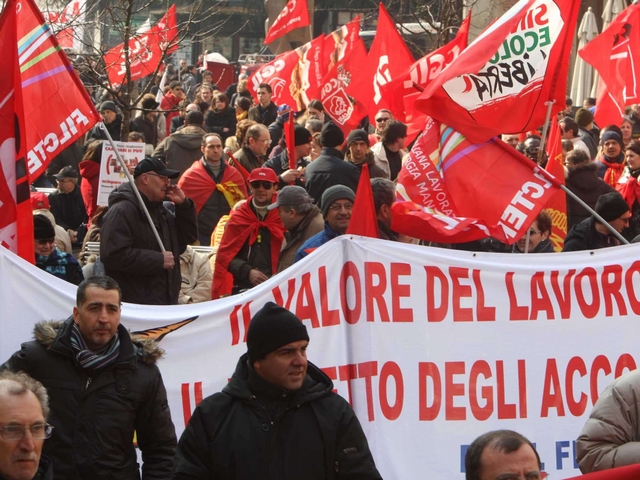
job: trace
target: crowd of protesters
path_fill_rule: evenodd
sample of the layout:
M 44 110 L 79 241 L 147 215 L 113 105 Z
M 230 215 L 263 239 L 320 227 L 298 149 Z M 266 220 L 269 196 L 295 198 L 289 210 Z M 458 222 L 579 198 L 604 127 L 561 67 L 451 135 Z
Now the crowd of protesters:
M 374 125 L 365 117 L 357 128 L 345 134 L 315 98 L 304 111 L 295 114 L 288 105 L 275 105 L 270 84 L 259 84 L 254 102 L 244 74 L 223 91 L 216 85 L 211 72 L 182 60 L 178 68 L 168 69 L 160 103 L 152 92 L 142 97 L 137 115 L 130 123 L 127 141 L 144 142 L 147 158 L 131 171 L 164 245 L 161 249 L 131 188 L 125 184 L 111 194 L 108 207 L 97 207 L 98 181 L 105 131 L 96 125 L 86 136 L 84 145 L 73 145 L 59 155 L 35 185 L 50 182 L 56 189 L 43 205 L 41 194 L 34 193 L 33 207 L 39 211 L 39 238 L 35 238 L 38 266 L 59 277 L 79 284 L 78 268 L 88 273 L 105 272 L 116 279 L 145 287 L 127 288 L 127 302 L 168 304 L 204 301 L 250 289 L 308 255 L 325 242 L 347 231 L 363 165 L 368 165 L 381 239 L 467 250 L 522 253 L 553 252 L 551 216 L 543 210 L 533 222 L 525 236 L 511 246 L 490 238 L 474 242 L 445 245 L 411 238 L 392 230 L 392 204 L 395 198 L 395 184 L 409 149 L 407 127 L 384 108 L 373 115 Z M 587 250 L 619 245 L 622 237 L 631 243 L 640 233 L 640 104 L 630 108 L 620 125 L 597 126 L 594 122 L 594 99 L 587 99 L 582 108 L 575 108 L 569 98 L 557 118 L 562 138 L 566 188 L 578 198 L 567 195 L 567 233 L 563 251 Z M 521 135 L 502 135 L 504 141 L 544 167 L 547 161 L 540 130 Z M 113 140 L 121 140 L 122 114 L 113 98 L 96 96 L 97 107 Z M 288 147 L 286 130 L 290 115 L 296 115 L 292 147 Z M 163 271 L 161 291 L 152 288 Z M 42 216 L 42 207 L 52 213 L 53 221 Z M 88 245 L 98 242 L 92 254 Z M 129 214 L 119 213 L 125 205 Z

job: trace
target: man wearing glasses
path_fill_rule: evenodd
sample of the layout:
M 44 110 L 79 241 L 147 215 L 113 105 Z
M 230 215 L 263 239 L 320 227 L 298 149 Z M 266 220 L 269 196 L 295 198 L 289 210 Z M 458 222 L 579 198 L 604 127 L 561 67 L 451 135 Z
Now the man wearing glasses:
M 195 203 L 186 196 L 180 187 L 171 184 L 170 179 L 179 177 L 179 172 L 167 168 L 158 158 L 144 158 L 134 169 L 134 181 L 156 227 L 165 249 L 162 251 L 131 184 L 126 182 L 111 192 L 108 199 L 109 210 L 105 216 L 101 230 L 100 259 L 104 266 L 106 274 L 118 282 L 123 292 L 123 302 L 157 305 L 168 305 L 177 304 L 181 285 L 179 258 L 186 246 L 196 241 L 198 237 Z M 163 205 L 165 200 L 172 203 L 175 214 Z
M 132 338 L 125 327 L 120 324 L 121 291 L 114 279 L 104 277 L 90 277 L 78 286 L 73 315 L 63 321 L 46 321 L 35 324 L 34 340 L 24 343 L 0 369 L 26 373 L 47 386 L 51 411 L 49 420 L 55 432 L 44 446 L 43 452 L 53 463 L 53 480 L 140 479 L 140 472 L 133 440 L 135 432 L 142 459 L 142 480 L 170 478 L 176 439 L 164 384 L 156 362 L 163 354 L 154 340 Z M 46 438 L 48 429 L 41 430 L 36 426 L 43 423 L 47 413 L 44 407 L 42 417 L 22 417 L 20 424 L 31 426 L 31 432 L 23 438 L 23 442 Z M 6 425 L 0 415 L 3 438 L 7 437 Z M 18 437 L 18 432 L 9 430 L 9 438 Z M 26 451 L 17 458 L 30 458 Z M 5 403 L 0 398 L 0 410 Z
M 349 225 L 355 199 L 355 193 L 348 187 L 341 185 L 336 185 L 327 189 L 322 196 L 321 210 L 325 221 L 324 230 L 315 235 L 304 242 L 297 252 L 293 263 L 295 263 L 305 257 L 310 253 L 335 237 L 345 234 Z
M 41 456 L 44 440 L 50 437 L 53 427 L 45 422 L 49 412 L 47 392 L 41 383 L 22 373 L 3 371 L 0 375 L 0 477 L 4 480 L 13 480 L 52 479 L 52 464 L 49 458 Z
M 233 212 L 226 225 L 217 254 L 214 271 L 212 294 L 213 299 L 247 290 L 264 282 L 277 272 L 279 255 L 284 238 L 285 229 L 277 209 L 267 209 L 276 199 L 278 180 L 276 173 L 271 168 L 257 168 L 252 170 L 248 179 L 252 192 L 248 199 Z
M 376 142 L 380 141 L 384 128 L 389 120 L 393 120 L 393 115 L 389 110 L 385 109 L 381 109 L 375 116 L 375 131 L 374 135 L 376 140 Z
M 262 167 L 266 160 L 267 153 L 271 143 L 271 137 L 267 127 L 261 124 L 255 124 L 248 128 L 244 145 L 237 151 L 233 155 L 235 159 L 243 168 L 249 172 L 256 168 Z M 231 165 L 235 166 L 232 160 Z

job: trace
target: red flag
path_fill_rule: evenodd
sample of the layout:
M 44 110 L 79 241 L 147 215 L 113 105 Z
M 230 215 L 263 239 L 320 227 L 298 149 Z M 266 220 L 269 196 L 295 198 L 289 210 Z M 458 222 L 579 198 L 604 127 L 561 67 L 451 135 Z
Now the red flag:
M 564 190 L 559 190 L 548 202 L 545 209 L 550 215 L 552 219 L 552 230 L 549 238 L 553 245 L 556 252 L 561 252 L 564 246 L 564 240 L 567 234 L 568 224 L 566 194 Z M 561 139 L 561 132 L 558 124 L 557 115 L 553 115 L 547 145 L 548 161 L 546 166 L 546 170 L 557 179 L 561 185 L 565 185 L 564 169 L 563 166 L 564 160 Z
M 311 25 L 310 24 L 308 9 L 306 0 L 289 0 L 270 28 L 265 39 L 264 44 L 266 45 L 295 29 Z
M 323 56 L 323 71 L 327 72 L 332 69 L 335 64 L 343 60 L 354 48 L 357 43 L 361 42 L 360 35 L 360 17 L 358 16 L 349 22 L 325 37 L 324 41 Z
M 378 23 L 376 33 L 367 57 L 368 71 L 364 74 L 372 83 L 374 94 L 371 98 L 368 108 L 371 123 L 374 124 L 376 112 L 381 109 L 388 109 L 393 100 L 386 96 L 382 87 L 387 84 L 394 78 L 398 77 L 410 67 L 414 60 L 412 55 L 398 31 L 395 24 L 381 2 L 379 8 Z
M 367 236 L 373 238 L 379 238 L 379 231 L 375 205 L 370 179 L 368 166 L 365 162 L 361 172 L 350 222 L 346 233 L 356 235 Z
M 28 168 L 31 179 L 35 179 L 43 173 L 49 162 L 63 150 L 85 134 L 95 123 L 101 120 L 99 115 L 81 82 L 36 5 L 31 1 L 20 2 L 20 7 L 17 13 L 17 39 L 23 102 L 23 115 L 25 130 L 25 148 L 27 152 Z
M 279 105 L 288 104 L 294 111 L 301 111 L 312 100 L 320 96 L 321 81 L 324 75 L 322 55 L 324 47 L 324 36 L 320 36 L 297 49 L 280 54 L 272 61 L 262 66 L 251 75 L 248 80 L 253 97 L 257 101 L 257 92 L 260 84 L 265 83 L 270 85 L 273 93 L 272 101 Z
M 573 477 L 564 480 L 637 480 L 640 476 L 640 463 L 632 465 L 599 471 Z
M 570 54 L 580 3 L 574 0 L 521 0 L 486 30 L 459 55 L 425 90 L 416 103 L 416 108 L 451 126 L 475 143 L 482 143 L 502 133 L 517 133 L 537 128 L 545 121 L 547 109 L 545 102 L 556 100 L 553 109 L 557 112 L 564 106 Z
M 129 39 L 129 54 L 131 81 L 137 80 L 153 73 L 159 65 L 163 53 L 169 54 L 178 49 L 177 38 L 178 34 L 176 8 L 173 4 L 167 12 L 154 27 L 144 34 Z M 109 80 L 113 85 L 125 83 L 126 77 L 124 42 L 108 51 L 103 58 L 108 71 Z
M 596 123 L 602 127 L 612 124 L 619 125 L 624 114 L 624 107 L 631 104 L 640 103 L 640 44 L 640 5 L 636 2 L 621 12 L 604 31 L 578 52 L 583 59 L 597 70 L 601 78 L 601 83 L 599 88 L 595 116 Z
M 321 100 L 326 111 L 335 123 L 339 126 L 346 136 L 352 130 L 356 128 L 359 123 L 368 113 L 367 105 L 373 93 L 373 86 L 362 73 L 366 68 L 366 49 L 362 40 L 359 35 L 359 16 L 352 21 L 329 36 L 335 43 L 335 47 L 331 51 L 328 59 L 330 67 L 322 82 Z M 325 42 L 325 55 L 328 46 Z M 340 42 L 340 35 L 345 35 Z
M 512 244 L 522 237 L 539 212 L 558 189 L 557 181 L 524 156 L 500 140 L 494 139 L 482 144 L 474 144 L 456 131 L 429 118 L 423 134 L 416 142 L 398 177 L 398 182 L 396 190 L 399 201 L 392 206 L 392 230 L 420 239 L 449 243 L 465 242 L 491 236 L 505 243 Z
M 18 58 L 18 10 L 18 6 L 15 0 L 8 0 L 0 18 L 0 50 L 4 55 L 4 74 L 0 76 L 0 161 L 1 165 L 0 172 L 0 245 L 9 249 L 31 263 L 35 261 L 33 233 L 33 222 L 31 212 L 29 185 L 29 176 L 26 168 L 22 97 L 21 82 Z
M 416 101 L 426 86 L 467 47 L 469 26 L 470 26 L 471 12 L 469 12 L 452 41 L 418 60 L 403 73 L 382 87 L 383 97 L 388 98 L 388 108 L 393 114 L 395 118 L 407 124 L 408 130 L 407 144 L 411 142 L 422 130 L 427 120 L 426 114 L 414 108 Z

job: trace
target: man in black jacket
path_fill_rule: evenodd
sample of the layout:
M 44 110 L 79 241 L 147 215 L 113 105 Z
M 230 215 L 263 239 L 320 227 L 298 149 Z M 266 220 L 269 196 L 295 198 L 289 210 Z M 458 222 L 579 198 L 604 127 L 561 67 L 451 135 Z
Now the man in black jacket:
M 87 230 L 86 226 L 88 218 L 85 206 L 78 182 L 78 173 L 72 166 L 66 166 L 60 170 L 58 174 L 54 175 L 57 182 L 57 191 L 50 194 L 48 198 L 51 212 L 55 216 L 56 224 L 64 228 L 70 236 L 71 242 L 77 245 L 82 243 Z
M 333 383 L 319 368 L 307 361 L 307 347 L 309 340 L 306 328 L 294 314 L 269 301 L 252 319 L 247 334 L 248 352 L 241 357 L 231 380 L 222 392 L 210 396 L 198 405 L 181 438 L 176 452 L 173 480 L 244 479 L 313 480 L 346 479 L 381 480 L 359 422 L 348 402 L 333 392 Z
M 161 250 L 153 231 L 130 183 L 126 182 L 112 192 L 109 197 L 109 212 L 105 215 L 101 231 L 100 256 L 107 275 L 115 279 L 123 290 L 123 301 L 131 303 L 163 305 L 177 304 L 181 285 L 179 258 L 186 246 L 197 240 L 197 220 L 194 202 L 186 196 L 180 187 L 170 184 L 170 180 L 180 175 L 178 171 L 168 169 L 159 159 L 145 158 L 135 167 L 134 180 L 166 250 Z M 175 205 L 175 216 L 164 205 L 163 200 L 168 200 Z
M 340 128 L 330 121 L 324 125 L 321 133 L 320 142 L 323 147 L 320 156 L 305 168 L 306 185 L 306 189 L 318 206 L 322 208 L 321 201 L 324 191 L 330 187 L 336 185 L 343 185 L 350 188 L 354 192 L 356 192 L 360 175 L 358 168 L 354 165 L 343 160 L 341 152 L 337 149 L 344 141 L 344 135 Z
M 133 444 L 134 432 L 143 458 L 142 480 L 169 479 L 176 440 L 165 389 L 156 361 L 163 354 L 154 340 L 134 340 L 120 323 L 121 293 L 118 284 L 110 277 L 92 277 L 78 286 L 76 303 L 72 316 L 65 321 L 49 321 L 37 323 L 34 330 L 35 340 L 25 343 L 1 368 L 13 371 L 24 371 L 47 387 L 50 400 L 51 414 L 49 420 L 56 433 L 44 444 L 43 454 L 52 459 L 55 480 L 97 480 L 101 479 L 138 480 L 140 475 L 136 452 Z

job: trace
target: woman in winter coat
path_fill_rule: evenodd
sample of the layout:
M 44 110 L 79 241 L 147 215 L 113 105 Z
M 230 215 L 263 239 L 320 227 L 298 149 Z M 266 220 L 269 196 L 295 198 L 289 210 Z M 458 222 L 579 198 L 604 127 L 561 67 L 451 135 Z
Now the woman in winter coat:
M 640 140 L 632 140 L 626 148 L 625 153 L 626 166 L 622 175 L 616 185 L 616 189 L 623 197 L 631 210 L 632 215 L 629 226 L 628 231 L 623 233 L 629 241 L 640 234 L 640 161 Z
M 89 219 L 92 218 L 97 208 L 97 199 L 99 187 L 99 181 L 100 167 L 102 156 L 103 141 L 99 140 L 88 143 L 86 151 L 79 165 L 79 173 L 82 178 L 80 187 L 82 196 Z
M 228 99 L 224 93 L 218 93 L 213 96 L 211 105 L 205 116 L 205 129 L 210 132 L 219 134 L 224 142 L 226 139 L 234 134 L 236 130 L 236 119 L 235 110 L 229 107 L 229 103 Z

